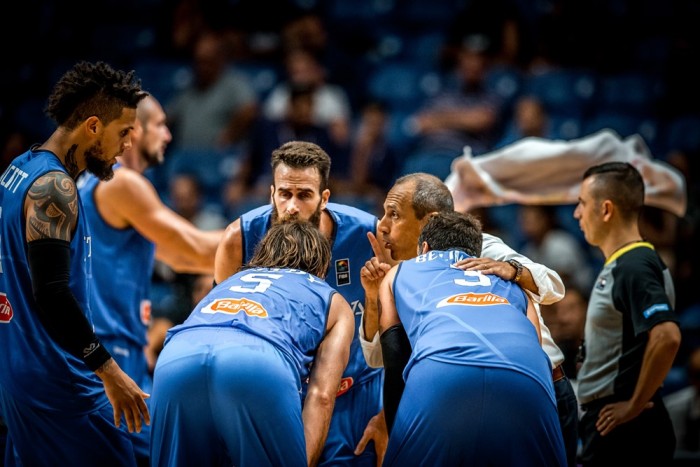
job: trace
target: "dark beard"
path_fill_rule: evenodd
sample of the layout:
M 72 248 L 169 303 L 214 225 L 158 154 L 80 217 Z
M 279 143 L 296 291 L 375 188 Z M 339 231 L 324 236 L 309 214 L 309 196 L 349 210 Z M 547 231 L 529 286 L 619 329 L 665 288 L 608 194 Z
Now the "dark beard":
M 72 145 L 65 156 L 65 160 L 64 164 L 68 173 L 71 177 L 75 179 L 78 174 L 78 168 L 76 158 L 77 145 Z
M 297 215 L 289 216 L 282 218 L 279 217 L 278 211 L 273 200 L 272 219 L 272 224 L 276 224 L 280 222 L 291 220 L 298 220 L 299 218 L 298 213 Z M 322 201 L 319 201 L 317 208 L 308 220 L 311 224 L 317 228 L 321 227 L 320 226 L 321 211 L 321 205 Z
M 148 168 L 158 167 L 164 163 L 163 159 L 159 156 L 158 152 L 149 152 L 144 149 L 139 151 L 143 156 L 143 158 L 146 163 Z
M 99 157 L 102 153 L 99 143 L 87 149 L 85 154 L 87 170 L 98 177 L 100 180 L 107 181 L 113 177 L 114 173 L 112 164 L 109 162 L 101 160 Z

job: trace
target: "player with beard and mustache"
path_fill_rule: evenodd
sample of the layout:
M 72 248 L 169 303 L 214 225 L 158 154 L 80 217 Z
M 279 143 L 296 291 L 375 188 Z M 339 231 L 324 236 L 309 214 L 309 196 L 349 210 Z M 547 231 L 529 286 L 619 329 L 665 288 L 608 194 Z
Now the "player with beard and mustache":
M 150 424 L 150 415 L 144 399 L 149 397 L 119 366 L 94 332 L 89 300 L 92 270 L 91 236 L 75 181 L 83 170 L 92 170 L 105 179 L 110 178 L 116 158 L 131 147 L 137 104 L 147 95 L 133 73 L 116 70 L 104 62 L 79 62 L 58 80 L 49 98 L 46 112 L 59 126 L 43 144 L 35 145 L 12 161 L 0 178 L 0 268 L 0 409 L 8 430 L 6 460 L 20 465 L 136 465 L 129 432 L 140 431 L 144 422 Z M 107 288 L 112 284 L 96 284 Z
M 367 449 L 357 447 L 364 434 L 374 439 L 372 433 L 382 433 L 375 427 L 381 407 L 382 370 L 370 368 L 364 358 L 357 333 L 363 309 L 365 297 L 360 278 L 360 269 L 374 254 L 368 239 L 368 233 L 376 234 L 378 220 L 375 216 L 350 206 L 329 202 L 330 193 L 328 183 L 331 161 L 327 153 L 315 143 L 292 141 L 284 144 L 272 152 L 271 166 L 272 170 L 271 204 L 254 209 L 242 215 L 228 226 L 216 253 L 215 280 L 220 283 L 239 270 L 252 256 L 255 248 L 273 223 L 294 218 L 312 221 L 332 243 L 332 258 L 326 281 L 342 295 L 352 307 L 356 322 L 349 362 L 345 370 L 337 396 L 326 443 L 319 464 L 324 465 L 335 464 L 376 466 L 378 462 L 374 446 Z M 376 451 L 384 453 L 386 438 L 376 438 Z
M 152 184 L 143 174 L 146 169 L 163 163 L 166 146 L 172 139 L 162 107 L 154 97 L 148 96 L 139 102 L 136 112 L 136 121 L 131 137 L 131 146 L 118 159 L 112 180 L 103 183 L 96 175 L 86 174 L 77 181 L 88 223 L 92 233 L 93 277 L 97 286 L 92 288 L 90 300 L 96 334 L 122 368 L 146 391 L 150 391 L 152 380 L 150 370 L 155 364 L 155 353 L 143 351 L 155 349 L 147 341 L 147 333 L 151 320 L 150 283 L 156 257 L 178 272 L 213 274 L 215 252 L 223 231 L 202 231 L 164 204 Z M 139 465 L 148 465 L 150 428 L 146 427 L 132 436 Z

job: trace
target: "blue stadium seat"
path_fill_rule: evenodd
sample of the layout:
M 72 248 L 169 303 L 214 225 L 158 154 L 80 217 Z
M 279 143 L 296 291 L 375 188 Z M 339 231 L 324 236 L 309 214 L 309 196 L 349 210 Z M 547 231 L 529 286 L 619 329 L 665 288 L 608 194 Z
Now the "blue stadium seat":
M 348 0 L 328 0 L 326 7 L 327 15 L 330 19 L 342 21 L 355 20 L 373 20 L 379 16 L 391 13 L 395 6 L 396 0 L 366 0 L 362 1 Z
M 452 23 L 457 13 L 462 10 L 469 1 L 463 0 L 401 0 L 395 9 L 395 14 L 399 19 L 400 22 L 409 28 L 420 28 L 427 29 L 444 28 Z
M 23 100 L 15 111 L 14 118 L 15 124 L 19 130 L 33 138 L 32 143 L 45 141 L 53 132 L 56 128 L 56 123 L 43 113 L 47 102 L 46 98 L 32 97 Z
M 417 138 L 412 126 L 412 112 L 397 110 L 389 112 L 388 130 L 387 131 L 388 143 L 398 155 L 403 155 L 408 154 L 409 150 L 415 142 Z
M 504 101 L 507 107 L 511 106 L 516 98 L 521 94 L 523 86 L 523 77 L 521 72 L 515 68 L 510 66 L 495 66 L 488 71 L 486 77 L 486 86 L 496 92 Z
M 244 156 L 242 150 L 232 149 L 228 151 L 199 150 L 194 149 L 173 149 L 167 156 L 163 167 L 166 185 L 168 180 L 172 179 L 174 175 L 184 173 L 194 175 L 200 182 L 205 201 L 210 204 L 221 204 L 221 196 L 222 190 L 228 180 L 238 173 Z
M 584 135 L 582 120 L 576 117 L 566 116 L 560 116 L 554 115 L 549 117 L 550 131 L 550 137 L 554 139 L 570 140 L 579 138 Z
M 698 114 L 691 114 L 678 116 L 667 123 L 665 143 L 669 150 L 679 150 L 694 153 L 700 152 L 700 113 Z
M 189 62 L 182 60 L 158 59 L 151 58 L 137 61 L 133 67 L 142 82 L 142 86 L 165 105 L 180 91 L 186 87 L 193 79 L 191 67 Z
M 232 66 L 232 70 L 246 76 L 257 93 L 261 102 L 267 97 L 275 85 L 279 82 L 281 73 L 280 67 L 276 64 L 258 61 L 237 61 Z
M 582 118 L 589 112 L 595 92 L 596 81 L 594 73 L 587 70 L 569 69 L 551 69 L 541 72 L 527 75 L 524 80 L 522 92 L 526 94 L 532 94 L 541 100 L 550 115 Z
M 102 56 L 106 56 L 113 57 L 112 60 L 121 60 L 125 61 L 143 58 L 150 55 L 155 49 L 157 34 L 156 28 L 152 24 L 126 23 L 118 22 L 120 23 L 109 23 L 103 24 L 93 30 L 91 41 Z
M 403 45 L 402 56 L 407 60 L 414 61 L 415 63 L 429 67 L 435 67 L 439 66 L 443 46 L 446 40 L 444 32 L 438 31 L 428 31 L 430 32 L 419 33 L 403 34 Z
M 610 111 L 631 113 L 636 114 L 651 115 L 655 113 L 657 105 L 664 94 L 663 82 L 660 78 L 647 73 L 635 72 L 625 72 L 609 75 L 602 75 L 598 77 L 595 102 L 595 108 L 600 111 Z
M 441 78 L 438 72 L 429 67 L 421 66 L 409 61 L 397 61 L 385 63 L 381 65 L 371 73 L 367 85 L 369 95 L 386 103 L 390 109 L 407 111 L 416 109 L 426 98 L 436 95 L 440 91 L 442 83 Z
M 664 150 L 662 134 L 659 122 L 653 117 L 613 111 L 602 110 L 598 112 L 585 121 L 583 129 L 584 134 L 590 134 L 606 128 L 611 129 L 618 133 L 623 138 L 636 134 L 641 136 L 655 157 L 662 157 Z

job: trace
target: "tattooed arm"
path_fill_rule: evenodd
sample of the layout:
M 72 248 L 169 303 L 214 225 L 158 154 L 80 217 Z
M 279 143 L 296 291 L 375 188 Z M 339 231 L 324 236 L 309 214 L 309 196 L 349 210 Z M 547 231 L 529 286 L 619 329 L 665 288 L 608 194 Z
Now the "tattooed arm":
M 51 338 L 65 350 L 81 360 L 102 379 L 106 394 L 113 406 L 115 425 L 119 426 L 123 414 L 130 432 L 141 430 L 141 417 L 150 424 L 150 418 L 144 400 L 148 395 L 142 392 L 135 382 L 122 371 L 94 333 L 92 326 L 70 288 L 71 259 L 70 244 L 78 217 L 78 198 L 74 180 L 64 172 L 50 172 L 37 179 L 30 188 L 25 203 L 26 236 L 28 260 L 37 315 Z
M 74 180 L 68 174 L 61 172 L 51 172 L 37 179 L 30 188 L 25 203 L 26 235 L 27 243 L 40 239 L 51 238 L 70 242 L 76 224 L 78 213 L 78 203 L 77 192 Z

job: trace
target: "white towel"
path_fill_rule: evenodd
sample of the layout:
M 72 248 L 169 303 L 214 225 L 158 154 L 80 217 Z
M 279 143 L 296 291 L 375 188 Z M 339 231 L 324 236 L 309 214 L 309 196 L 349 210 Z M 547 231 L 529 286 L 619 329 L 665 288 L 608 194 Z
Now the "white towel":
M 687 204 L 686 182 L 682 174 L 675 168 L 659 160 L 654 160 L 647 145 L 638 134 L 622 139 L 613 131 L 606 129 L 582 138 L 568 141 L 529 137 L 490 153 L 473 157 L 469 147 L 465 147 L 463 155 L 453 160 L 451 173 L 445 181 L 453 195 L 456 209 L 463 212 L 478 207 L 513 203 L 522 204 L 576 204 L 583 174 L 588 167 L 611 161 L 629 162 L 639 170 L 645 182 L 645 204 L 667 210 L 680 217 L 685 215 Z

